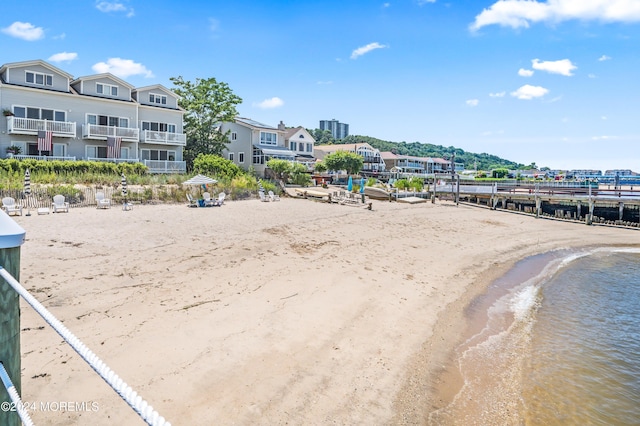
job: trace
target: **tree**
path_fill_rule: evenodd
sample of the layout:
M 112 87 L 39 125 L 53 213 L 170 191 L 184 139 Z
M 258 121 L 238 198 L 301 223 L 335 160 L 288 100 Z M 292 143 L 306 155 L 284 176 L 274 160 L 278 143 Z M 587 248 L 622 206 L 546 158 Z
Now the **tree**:
M 349 174 L 357 174 L 362 170 L 364 159 L 359 155 L 355 153 L 346 151 L 337 151 L 327 155 L 323 160 L 328 170 L 333 170 L 335 171 L 344 170 Z
M 333 144 L 337 141 L 333 138 L 331 131 L 326 129 L 322 130 L 317 128 L 312 130 L 306 129 L 313 137 L 317 145 Z
M 317 173 L 322 173 L 327 171 L 328 169 L 325 163 L 321 161 L 319 161 L 315 163 L 314 167 L 314 171 Z
M 215 154 L 199 154 L 193 161 L 194 172 L 203 174 L 210 175 L 220 178 L 227 178 L 232 179 L 237 176 L 243 174 L 243 171 L 233 162 Z
M 242 99 L 234 94 L 226 83 L 218 81 L 214 78 L 203 79 L 197 78 L 195 83 L 185 80 L 180 76 L 169 78 L 176 87 L 172 90 L 180 97 L 179 106 L 185 110 L 183 120 L 187 142 L 183 155 L 189 169 L 191 169 L 194 159 L 200 154 L 211 154 L 220 155 L 228 142 L 228 132 L 223 133 L 218 129 L 222 122 L 232 122 L 238 114 L 235 106 L 241 103 Z
M 291 164 L 288 160 L 273 158 L 268 160 L 266 164 L 268 168 L 275 172 L 277 177 L 282 180 L 286 180 L 291 171 Z

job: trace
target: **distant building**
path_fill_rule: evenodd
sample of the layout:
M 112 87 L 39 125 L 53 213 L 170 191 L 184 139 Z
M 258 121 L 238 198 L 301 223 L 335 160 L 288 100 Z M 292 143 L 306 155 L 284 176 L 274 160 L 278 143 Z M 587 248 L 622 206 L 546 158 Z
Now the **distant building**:
M 349 125 L 345 123 L 341 123 L 334 119 L 332 120 L 320 120 L 319 125 L 320 130 L 330 130 L 334 139 L 343 139 L 349 135 Z

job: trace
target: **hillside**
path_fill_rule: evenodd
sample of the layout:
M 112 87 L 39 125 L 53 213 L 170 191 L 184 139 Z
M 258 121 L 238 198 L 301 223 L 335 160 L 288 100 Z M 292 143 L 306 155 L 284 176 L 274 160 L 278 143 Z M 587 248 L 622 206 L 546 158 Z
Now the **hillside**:
M 370 136 L 350 135 L 341 140 L 335 140 L 330 136 L 330 132 L 317 129 L 309 132 L 315 137 L 318 144 L 333 143 L 337 144 L 358 143 L 365 142 L 377 149 L 381 151 L 390 151 L 397 154 L 421 157 L 435 157 L 449 159 L 454 152 L 456 162 L 464 163 L 466 169 L 489 170 L 498 168 L 517 169 L 529 168 L 528 166 L 501 158 L 497 156 L 486 153 L 473 153 L 451 146 L 447 147 L 443 146 L 417 142 L 408 143 L 406 142 L 394 142 L 381 140 Z

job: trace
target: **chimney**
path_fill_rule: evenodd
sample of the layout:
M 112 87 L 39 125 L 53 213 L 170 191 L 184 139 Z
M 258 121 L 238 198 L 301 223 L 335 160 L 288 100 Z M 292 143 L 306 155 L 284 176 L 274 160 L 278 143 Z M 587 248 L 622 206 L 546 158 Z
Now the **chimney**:
M 278 125 L 278 130 L 284 131 L 285 130 L 286 130 L 285 124 L 284 124 L 282 120 L 281 120 L 279 124 Z

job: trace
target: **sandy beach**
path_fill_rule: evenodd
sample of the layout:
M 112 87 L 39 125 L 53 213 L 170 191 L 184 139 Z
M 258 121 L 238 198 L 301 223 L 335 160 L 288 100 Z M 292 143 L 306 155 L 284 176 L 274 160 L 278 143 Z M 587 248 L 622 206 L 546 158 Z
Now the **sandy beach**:
M 428 412 L 438 405 L 443 380 L 456 380 L 442 368 L 464 325 L 463 308 L 495 278 L 526 256 L 562 248 L 603 245 L 638 245 L 640 234 L 634 230 L 541 219 L 525 215 L 445 202 L 412 205 L 374 201 L 372 210 L 284 197 L 280 202 L 229 201 L 219 208 L 188 208 L 183 205 L 135 206 L 134 210 L 79 208 L 66 213 L 14 217 L 27 232 L 21 259 L 21 283 L 125 381 L 173 425 L 318 424 L 425 424 Z M 91 402 L 91 411 L 31 411 L 31 417 L 37 425 L 79 424 L 83 425 L 144 424 L 137 415 L 26 303 L 22 303 L 22 399 L 29 402 Z

